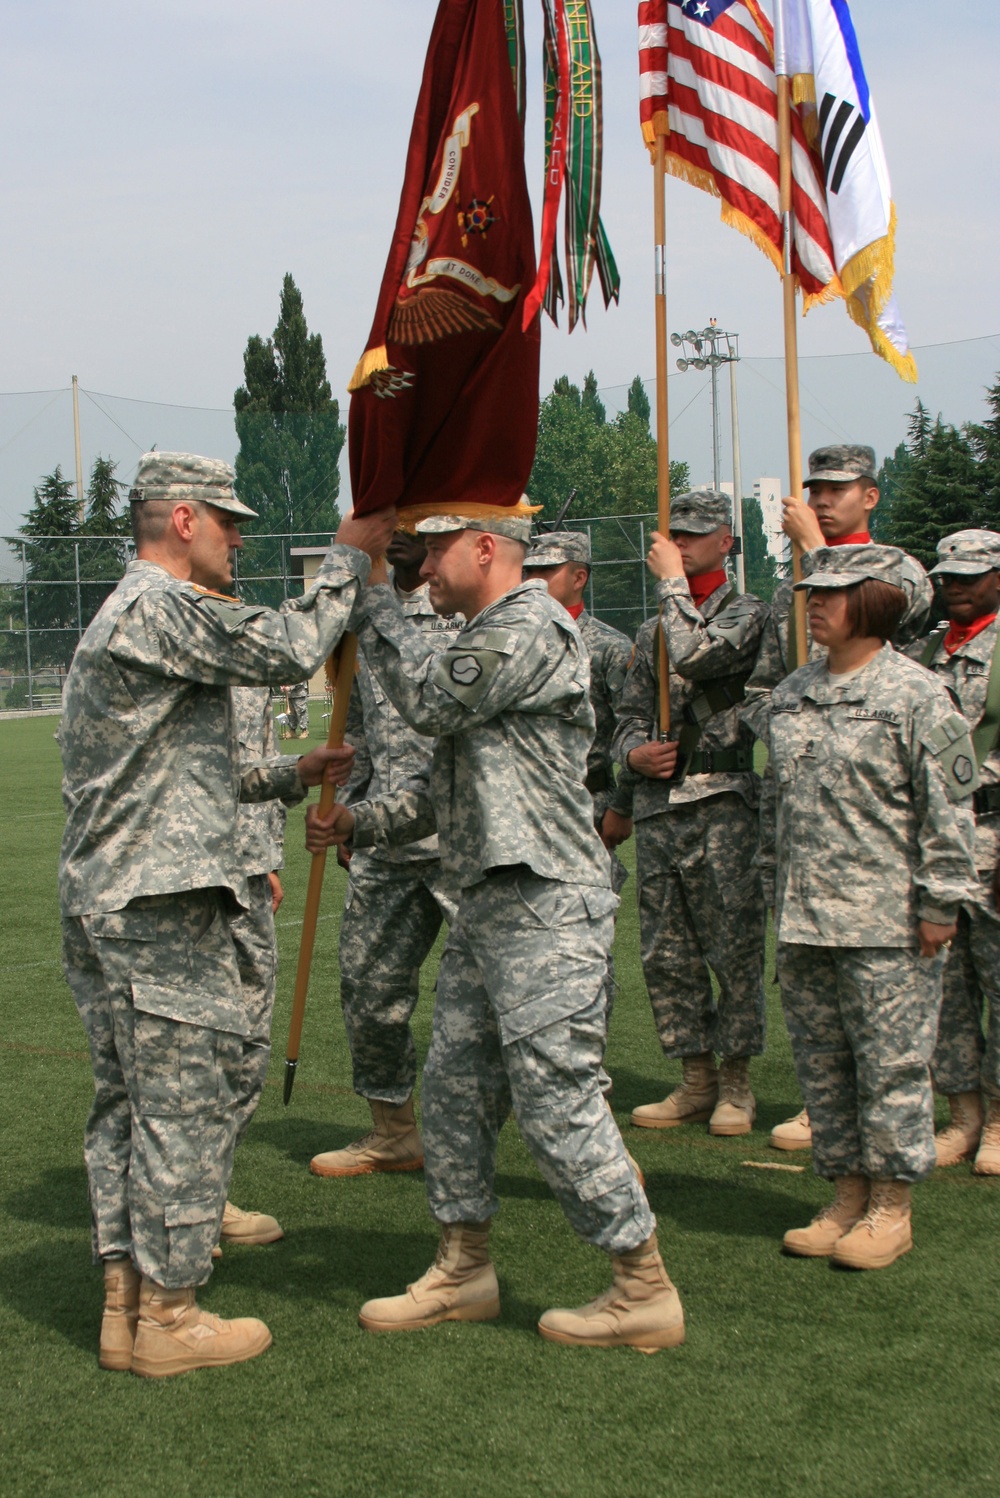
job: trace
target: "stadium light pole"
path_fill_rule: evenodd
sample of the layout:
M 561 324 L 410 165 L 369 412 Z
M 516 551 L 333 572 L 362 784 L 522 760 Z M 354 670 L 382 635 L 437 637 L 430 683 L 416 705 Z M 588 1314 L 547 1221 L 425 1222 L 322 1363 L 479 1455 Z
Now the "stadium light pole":
M 670 341 L 677 348 L 685 347 L 685 356 L 676 361 L 677 369 L 683 373 L 690 368 L 702 371 L 707 367 L 711 374 L 713 456 L 713 486 L 719 489 L 721 464 L 717 372 L 722 364 L 729 364 L 730 374 L 733 463 L 733 529 L 737 542 L 735 550 L 735 567 L 739 589 L 745 592 L 745 565 L 743 551 L 742 488 L 736 379 L 736 365 L 739 361 L 738 341 L 739 335 L 719 329 L 715 318 L 700 332 L 690 329 L 683 334 L 673 333 Z

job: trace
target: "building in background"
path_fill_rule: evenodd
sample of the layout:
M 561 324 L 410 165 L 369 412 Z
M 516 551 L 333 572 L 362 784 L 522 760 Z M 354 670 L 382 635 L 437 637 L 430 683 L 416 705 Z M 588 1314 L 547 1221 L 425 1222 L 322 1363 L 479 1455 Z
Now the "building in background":
M 773 476 L 761 476 L 753 484 L 753 494 L 760 506 L 764 531 L 769 552 L 780 566 L 787 566 L 791 557 L 791 543 L 781 528 L 782 512 L 782 492 L 780 478 Z

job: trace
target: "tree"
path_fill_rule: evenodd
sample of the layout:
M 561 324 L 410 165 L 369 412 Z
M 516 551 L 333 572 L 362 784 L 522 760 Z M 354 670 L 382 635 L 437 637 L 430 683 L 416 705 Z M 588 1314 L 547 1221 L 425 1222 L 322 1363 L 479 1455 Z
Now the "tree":
M 991 414 L 983 424 L 971 424 L 965 429 L 980 467 L 982 496 L 982 505 L 979 524 L 986 528 L 1000 531 L 1000 375 L 987 392 L 986 398 Z
M 627 400 L 627 410 L 641 420 L 648 432 L 650 426 L 651 412 L 650 403 L 641 377 L 637 375 L 629 388 Z
M 82 623 L 86 626 L 115 587 L 126 566 L 126 551 L 124 540 L 129 530 L 129 515 L 120 510 L 121 492 L 127 486 L 115 477 L 117 464 L 113 459 L 97 456 L 92 467 L 86 498 L 86 519 L 79 529 L 80 538 L 92 538 L 80 546 L 81 605 Z
M 552 392 L 541 401 L 536 453 L 528 490 L 533 503 L 542 505 L 544 518 L 554 519 L 572 488 L 579 491 L 571 513 L 575 517 L 608 513 L 610 501 L 607 479 L 607 452 L 605 411 L 596 394 L 596 380 L 591 373 L 587 378 L 588 394 L 585 401 L 582 391 L 565 376 L 556 379 Z
M 245 382 L 233 395 L 240 448 L 236 460 L 237 487 L 244 501 L 259 512 L 259 533 L 293 534 L 307 542 L 312 533 L 332 534 L 339 523 L 339 461 L 346 433 L 328 381 L 321 336 L 308 332 L 301 295 L 291 274 L 284 275 L 278 322 L 271 337 L 250 336 L 244 355 Z M 279 542 L 253 548 L 255 562 L 265 571 L 280 571 L 283 551 Z
M 769 602 L 772 597 L 780 577 L 778 564 L 768 548 L 760 502 L 756 495 L 742 498 L 743 548 L 746 590 Z
M 914 462 L 906 442 L 900 442 L 891 456 L 887 456 L 878 470 L 877 483 L 879 490 L 879 501 L 870 518 L 870 530 L 873 541 L 883 544 L 892 544 L 893 522 L 896 501 L 904 480 Z
M 885 538 L 913 555 L 928 569 L 936 563 L 936 543 L 943 535 L 979 524 L 983 508 L 983 479 L 973 445 L 967 435 L 938 418 L 927 432 L 922 418 L 927 415 L 918 401 L 918 412 L 911 418 L 910 465 L 901 480 L 893 503 L 891 536 Z
M 32 543 L 25 548 L 28 584 L 28 622 L 32 631 L 32 663 L 68 666 L 78 641 L 78 620 L 76 587 L 76 555 L 72 538 L 76 536 L 79 526 L 78 506 L 72 481 L 64 477 L 59 464 L 33 489 L 34 502 L 18 532 Z

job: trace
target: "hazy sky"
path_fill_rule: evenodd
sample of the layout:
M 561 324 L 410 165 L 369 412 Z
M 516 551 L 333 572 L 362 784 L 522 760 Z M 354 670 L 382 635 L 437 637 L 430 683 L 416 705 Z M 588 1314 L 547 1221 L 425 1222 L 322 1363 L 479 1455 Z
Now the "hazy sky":
M 282 274 L 291 270 L 302 289 L 309 326 L 323 335 L 331 383 L 341 393 L 366 340 L 397 205 L 412 110 L 436 3 L 429 0 L 3 0 L 0 82 L 4 272 L 0 281 L 0 392 L 55 391 L 76 372 L 85 388 L 148 402 L 227 408 L 241 377 L 246 336 L 273 329 Z M 899 219 L 896 288 L 914 346 L 980 338 L 956 364 L 932 354 L 928 403 L 955 421 L 981 414 L 975 398 L 1000 361 L 997 255 L 1000 227 L 995 141 L 1000 6 L 993 0 L 943 5 L 932 0 L 853 0 L 852 10 L 884 137 Z M 622 304 L 606 313 L 595 289 L 586 332 L 543 331 L 542 389 L 563 371 L 578 380 L 593 366 L 603 388 L 653 374 L 650 174 L 637 123 L 636 8 L 632 0 L 594 0 L 605 78 L 605 221 L 623 276 Z M 738 332 L 749 363 L 740 380 L 751 389 L 760 370 L 769 409 L 747 426 L 744 471 L 782 471 L 780 282 L 762 254 L 718 220 L 717 203 L 688 185 L 667 180 L 670 328 L 702 327 L 711 315 Z M 887 444 L 915 394 L 871 356 L 847 361 L 827 391 L 826 360 L 804 368 L 830 431 L 852 429 Z M 25 407 L 0 395 L 0 522 L 5 530 L 31 499 L 23 485 L 57 461 L 73 471 L 65 400 L 16 436 Z M 802 356 L 862 354 L 868 343 L 839 305 L 816 309 L 800 326 Z M 109 449 L 127 472 L 153 427 L 120 419 L 132 443 L 83 404 L 86 456 Z M 526 0 L 530 67 L 528 170 L 533 192 L 542 175 L 538 0 Z M 706 401 L 695 400 L 696 426 L 679 425 L 673 448 L 704 476 L 710 452 Z M 697 396 L 696 375 L 670 381 L 673 408 Z M 825 439 L 822 416 L 805 441 Z

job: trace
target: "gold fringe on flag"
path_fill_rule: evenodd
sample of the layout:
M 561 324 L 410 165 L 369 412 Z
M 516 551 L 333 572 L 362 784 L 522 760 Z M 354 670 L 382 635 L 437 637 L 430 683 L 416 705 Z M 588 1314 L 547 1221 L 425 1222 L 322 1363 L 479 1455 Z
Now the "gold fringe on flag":
M 432 503 L 409 506 L 401 505 L 398 510 L 398 528 L 414 534 L 418 521 L 445 514 L 478 519 L 502 519 L 532 517 L 544 506 L 525 504 L 526 496 L 514 506 L 500 506 L 476 503 L 472 501 L 450 504 L 445 507 Z
M 362 389 L 370 383 L 372 375 L 389 367 L 389 361 L 386 346 L 366 350 L 358 363 L 347 388 L 349 393 Z

